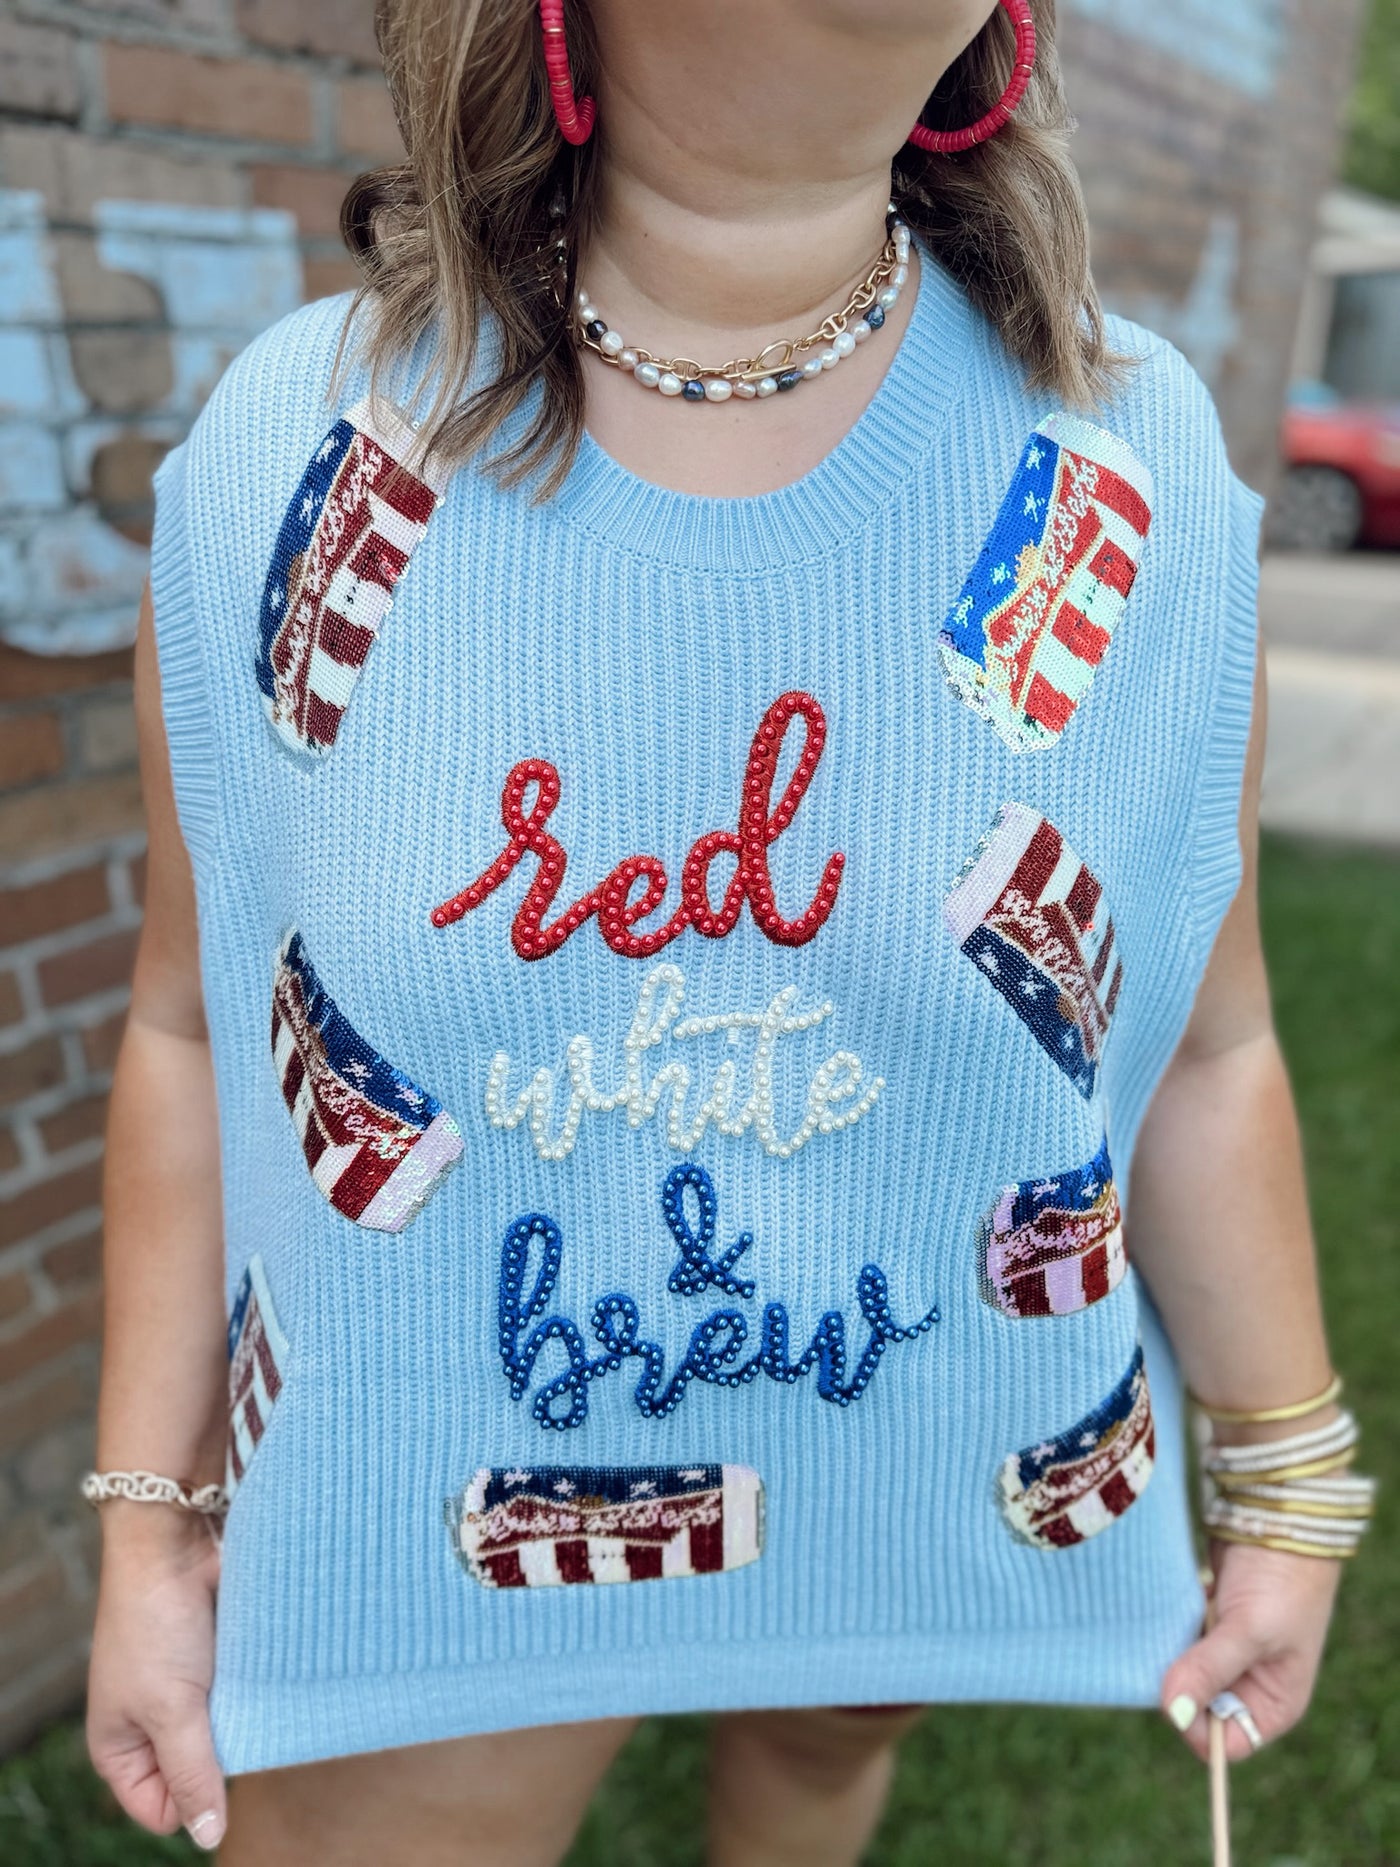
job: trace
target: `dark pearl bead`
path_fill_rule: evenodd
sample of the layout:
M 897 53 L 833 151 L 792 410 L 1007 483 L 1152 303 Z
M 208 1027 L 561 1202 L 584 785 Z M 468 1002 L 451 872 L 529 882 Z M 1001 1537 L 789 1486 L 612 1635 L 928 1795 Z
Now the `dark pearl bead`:
M 684 382 L 682 392 L 683 398 L 694 401 L 706 399 L 704 386 L 699 380 L 689 379 Z
M 872 330 L 877 330 L 884 324 L 886 317 L 885 309 L 877 304 L 872 304 L 864 313 L 865 321 Z
M 790 390 L 803 380 L 803 374 L 800 368 L 793 368 L 781 372 L 776 378 L 776 386 L 779 391 Z
M 608 328 L 605 322 L 601 319 L 594 319 L 585 326 L 585 335 L 592 341 L 596 342 L 605 334 Z

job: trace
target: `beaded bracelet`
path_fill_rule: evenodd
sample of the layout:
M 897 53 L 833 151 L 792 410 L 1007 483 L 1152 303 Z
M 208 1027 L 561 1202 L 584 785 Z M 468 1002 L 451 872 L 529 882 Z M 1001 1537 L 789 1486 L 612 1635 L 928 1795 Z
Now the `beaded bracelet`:
M 1343 1408 L 1334 1420 L 1284 1439 L 1247 1445 L 1203 1444 L 1201 1453 L 1203 1527 L 1219 1539 L 1342 1561 L 1355 1554 L 1374 1510 L 1375 1480 L 1348 1471 L 1360 1437 L 1355 1417 Z
M 94 1508 L 103 1501 L 120 1498 L 141 1502 L 162 1502 L 203 1515 L 222 1517 L 229 1508 L 229 1496 L 223 1484 L 211 1483 L 196 1487 L 187 1481 L 174 1479 L 142 1470 L 129 1471 L 89 1472 L 84 1476 L 79 1487 L 82 1495 Z

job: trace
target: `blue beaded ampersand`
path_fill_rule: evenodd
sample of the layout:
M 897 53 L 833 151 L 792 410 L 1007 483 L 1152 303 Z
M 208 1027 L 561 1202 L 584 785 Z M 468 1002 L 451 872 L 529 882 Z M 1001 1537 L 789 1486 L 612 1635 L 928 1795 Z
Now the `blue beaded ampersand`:
M 748 1320 L 736 1309 L 716 1309 L 694 1327 L 685 1356 L 667 1381 L 661 1345 L 642 1338 L 638 1302 L 625 1292 L 612 1292 L 596 1300 L 589 1321 L 602 1354 L 590 1356 L 580 1328 L 568 1317 L 546 1313 L 562 1267 L 563 1243 L 558 1225 L 547 1215 L 531 1212 L 514 1221 L 505 1234 L 501 1255 L 498 1308 L 499 1348 L 512 1399 L 523 1399 L 542 1354 L 553 1341 L 563 1345 L 567 1366 L 537 1389 L 530 1410 L 540 1426 L 564 1431 L 587 1419 L 590 1383 L 619 1370 L 630 1357 L 643 1363 L 633 1396 L 644 1418 L 664 1418 L 675 1410 L 692 1380 L 737 1390 L 762 1374 L 789 1386 L 816 1368 L 818 1397 L 843 1407 L 862 1396 L 888 1346 L 924 1333 L 941 1318 L 936 1305 L 911 1326 L 893 1321 L 886 1277 L 877 1265 L 867 1262 L 857 1278 L 857 1303 L 871 1334 L 847 1381 L 846 1318 L 841 1310 L 829 1310 L 820 1317 L 810 1343 L 795 1360 L 790 1356 L 790 1319 L 783 1303 L 773 1302 L 763 1308 L 757 1352 L 741 1363 L 738 1358 L 749 1335 Z M 747 1301 L 755 1295 L 755 1281 L 736 1277 L 733 1266 L 755 1242 L 749 1231 L 716 1257 L 717 1203 L 710 1176 L 695 1163 L 685 1163 L 669 1172 L 662 1186 L 662 1213 L 680 1254 L 665 1287 L 675 1295 L 697 1295 L 711 1287 Z M 696 1194 L 699 1225 L 693 1230 L 684 1206 L 687 1188 Z M 524 1290 L 538 1240 L 538 1265 L 528 1297 Z

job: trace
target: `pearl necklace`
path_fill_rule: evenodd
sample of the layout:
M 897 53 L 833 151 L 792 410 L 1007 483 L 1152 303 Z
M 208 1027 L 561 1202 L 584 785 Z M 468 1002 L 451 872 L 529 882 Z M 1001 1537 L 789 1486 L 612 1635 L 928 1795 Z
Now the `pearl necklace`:
M 816 331 L 803 339 L 775 339 L 754 357 L 735 358 L 712 370 L 686 357 L 662 358 L 638 346 L 629 346 L 617 330 L 609 328 L 584 288 L 578 291 L 574 311 L 575 340 L 613 366 L 631 374 L 638 384 L 666 396 L 718 403 L 732 398 L 764 399 L 828 372 L 882 327 L 908 278 L 910 232 L 890 203 L 887 237 L 878 260 L 841 310 L 826 317 Z

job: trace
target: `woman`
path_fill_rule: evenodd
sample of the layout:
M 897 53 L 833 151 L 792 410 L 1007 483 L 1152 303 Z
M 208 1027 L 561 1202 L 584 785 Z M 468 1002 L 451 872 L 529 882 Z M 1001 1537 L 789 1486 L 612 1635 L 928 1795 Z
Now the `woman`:
M 94 1760 L 136 1820 L 223 1847 L 226 1862 L 554 1863 L 638 1716 L 715 1710 L 712 1863 L 853 1863 L 877 1824 L 897 1741 L 927 1701 L 988 1699 L 1159 1706 L 1201 1755 L 1210 1700 L 1234 1690 L 1230 1755 L 1283 1733 L 1305 1710 L 1346 1548 L 1351 1418 L 1338 1410 L 1318 1306 L 1293 1111 L 1271 1025 L 1253 902 L 1261 707 L 1251 708 L 1258 499 L 1231 474 L 1206 390 L 1171 346 L 1096 308 L 1046 5 L 976 0 L 728 0 L 689 9 L 397 1 L 381 29 L 410 162 L 355 189 L 346 222 L 369 279 L 362 303 L 308 306 L 251 347 L 160 473 L 152 594 L 138 634 L 138 696 L 151 825 L 150 901 L 111 1115 L 101 1463 L 233 1492 L 221 1548 L 198 1512 L 110 1495 L 89 1719 Z M 1220 1419 L 1216 1622 L 1206 1634 L 1183 1482 L 1181 1377 Z M 1289 1490 L 1298 1436 L 1322 1504 Z

